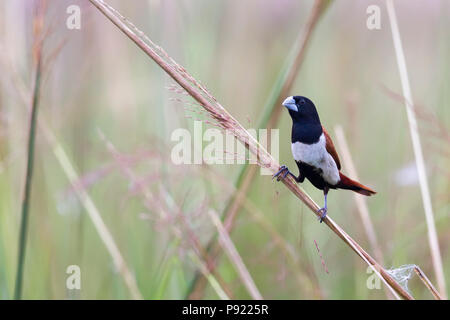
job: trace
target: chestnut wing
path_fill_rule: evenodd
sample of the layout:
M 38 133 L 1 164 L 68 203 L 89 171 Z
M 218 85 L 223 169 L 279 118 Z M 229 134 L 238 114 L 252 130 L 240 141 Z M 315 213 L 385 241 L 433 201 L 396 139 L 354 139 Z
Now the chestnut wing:
M 340 160 L 330 136 L 323 126 L 322 125 L 323 132 L 326 139 L 326 148 L 327 152 L 331 155 L 335 162 L 339 171 L 341 168 Z

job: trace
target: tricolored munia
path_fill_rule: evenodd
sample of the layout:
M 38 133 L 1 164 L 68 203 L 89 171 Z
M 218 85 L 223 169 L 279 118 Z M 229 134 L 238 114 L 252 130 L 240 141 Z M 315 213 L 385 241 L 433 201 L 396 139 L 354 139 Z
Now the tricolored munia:
M 299 170 L 299 175 L 297 178 L 285 165 L 281 166 L 279 171 L 272 178 L 277 177 L 278 182 L 282 178 L 284 179 L 288 174 L 294 178 L 298 183 L 302 183 L 306 177 L 316 188 L 324 191 L 324 207 L 319 210 L 320 218 L 321 223 L 327 214 L 327 196 L 329 189 L 348 189 L 367 196 L 377 193 L 365 186 L 349 178 L 340 172 L 341 166 L 339 158 L 332 141 L 329 135 L 322 125 L 314 103 L 308 98 L 300 96 L 292 96 L 285 99 L 283 104 L 288 110 L 293 122 L 292 128 L 291 145 L 292 153 Z

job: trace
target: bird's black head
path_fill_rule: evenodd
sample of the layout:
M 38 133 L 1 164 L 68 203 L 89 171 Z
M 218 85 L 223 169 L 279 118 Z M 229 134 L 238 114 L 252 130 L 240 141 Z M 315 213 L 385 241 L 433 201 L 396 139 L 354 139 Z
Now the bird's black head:
M 287 98 L 286 98 L 282 104 L 289 110 L 289 113 L 294 123 L 299 122 L 303 124 L 320 124 L 320 120 L 315 106 L 313 102 L 309 99 L 305 97 L 301 96 L 292 96 Z
M 292 132 L 292 143 L 299 142 L 310 144 L 315 143 L 319 140 L 322 133 L 322 126 L 317 111 L 313 102 L 308 98 L 300 96 L 293 96 L 286 98 L 283 104 L 289 111 L 289 113 L 293 121 Z

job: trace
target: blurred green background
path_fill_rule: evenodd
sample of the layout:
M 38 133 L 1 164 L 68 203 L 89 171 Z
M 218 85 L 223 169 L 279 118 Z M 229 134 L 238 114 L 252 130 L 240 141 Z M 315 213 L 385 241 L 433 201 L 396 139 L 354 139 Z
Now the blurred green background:
M 87 1 L 49 1 L 45 19 L 44 65 L 39 118 L 53 132 L 78 174 L 79 184 L 88 192 L 121 252 L 144 299 L 184 299 L 199 265 L 193 258 L 192 234 L 204 247 L 217 232 L 206 211 L 224 212 L 241 165 L 173 165 L 170 159 L 172 130 L 182 127 L 192 130 L 194 118 L 202 118 L 172 99 L 180 96 L 166 88 L 174 82 Z M 401 86 L 385 1 L 334 0 L 318 24 L 291 94 L 307 95 L 316 103 L 322 122 L 334 138 L 334 125 L 342 125 L 361 181 L 379 193 L 367 201 L 386 268 L 417 263 L 436 284 L 427 237 L 427 229 L 404 104 L 385 93 L 384 86 L 401 95 Z M 310 14 L 313 1 L 279 0 L 155 0 L 115 1 L 108 1 L 207 87 L 221 104 L 244 126 L 256 129 L 272 88 Z M 264 299 L 385 299 L 385 291 L 367 288 L 367 266 L 282 185 L 258 173 L 246 198 L 251 205 L 240 209 L 231 238 Z M 65 174 L 42 130 L 38 130 L 25 268 L 23 297 L 29 299 L 130 299 L 130 292 Z M 395 3 L 413 94 L 420 111 L 418 119 L 447 285 L 450 265 L 450 181 L 450 83 L 450 1 L 399 0 Z M 31 50 L 34 0 L 0 1 L 0 299 L 12 299 L 14 290 L 22 197 L 24 187 L 30 98 L 33 76 Z M 372 252 L 351 192 L 340 191 L 329 193 L 329 215 L 368 251 Z M 232 263 L 224 254 L 219 261 L 217 271 L 235 298 L 250 298 Z M 285 111 L 280 119 L 280 162 L 297 171 L 290 149 L 291 120 Z M 81 270 L 81 290 L 66 289 L 66 267 L 77 264 Z M 81 7 L 81 30 L 68 30 L 66 8 L 73 3 Z M 368 30 L 366 8 L 373 3 L 381 8 L 381 30 Z M 415 298 L 430 299 L 430 294 L 416 277 L 408 285 Z M 306 181 L 301 187 L 322 205 L 322 193 Z M 217 292 L 207 285 L 203 298 L 218 299 Z M 291 251 L 295 265 L 280 247 L 280 239 Z M 318 244 L 329 273 L 325 272 L 314 241 Z M 272 229 L 270 233 L 255 216 L 261 217 Z M 118 154 L 111 153 L 108 141 L 117 149 Z M 161 219 L 161 211 L 170 213 Z M 173 229 L 181 230 L 177 237 Z

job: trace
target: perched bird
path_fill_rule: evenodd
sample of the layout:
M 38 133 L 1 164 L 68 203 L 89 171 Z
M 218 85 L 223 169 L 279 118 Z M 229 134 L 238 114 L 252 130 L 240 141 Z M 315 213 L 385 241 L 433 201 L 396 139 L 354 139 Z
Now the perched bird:
M 280 181 L 281 178 L 285 178 L 289 173 L 298 183 L 302 183 L 306 177 L 316 188 L 324 191 L 324 207 L 319 210 L 320 218 L 321 223 L 327 214 L 327 194 L 330 189 L 348 189 L 367 196 L 377 193 L 365 186 L 349 178 L 340 172 L 341 166 L 339 158 L 332 141 L 329 135 L 322 125 L 314 103 L 308 98 L 300 96 L 292 96 L 285 99 L 283 104 L 288 110 L 293 122 L 292 128 L 291 145 L 292 153 L 300 172 L 298 177 L 291 173 L 287 167 L 283 165 L 280 169 L 273 177 Z

